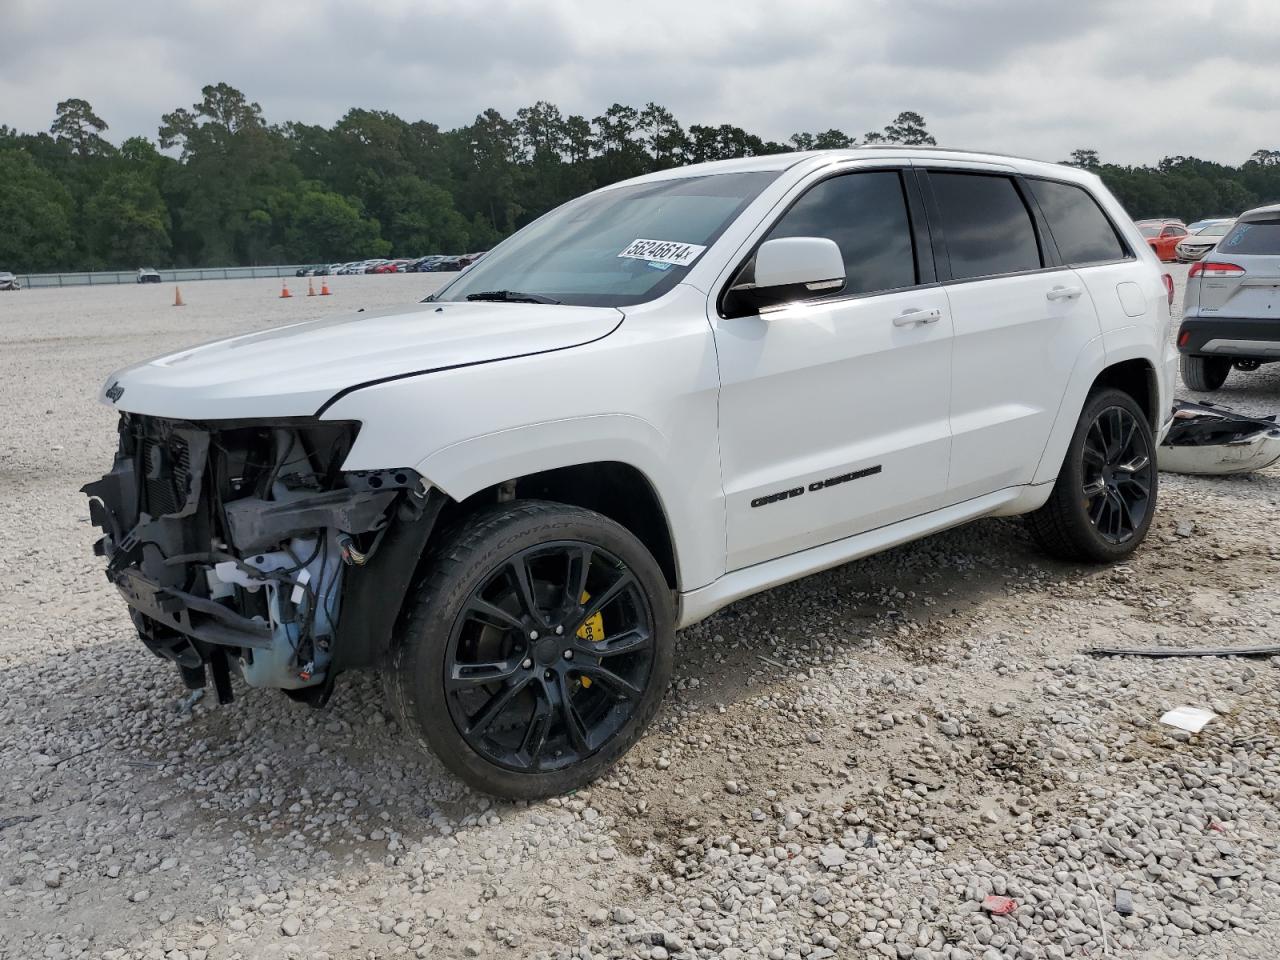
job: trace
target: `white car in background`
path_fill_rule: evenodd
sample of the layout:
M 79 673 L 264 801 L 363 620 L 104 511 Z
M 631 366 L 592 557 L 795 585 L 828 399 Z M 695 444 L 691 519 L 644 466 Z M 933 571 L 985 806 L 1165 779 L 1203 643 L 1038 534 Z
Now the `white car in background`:
M 1027 514 L 1033 536 L 1051 555 L 1087 562 L 1121 561 L 1144 540 L 1157 504 L 1156 443 L 1170 412 L 1176 355 L 1169 343 L 1171 286 L 1140 232 L 1095 175 L 1075 168 L 991 155 L 895 146 L 766 156 L 670 169 L 600 189 L 548 213 L 495 248 L 426 302 L 395 311 L 322 319 L 183 350 L 112 374 L 100 397 L 120 412 L 118 453 L 110 473 L 86 487 L 108 572 L 148 649 L 177 664 L 186 683 L 232 698 L 232 676 L 322 706 L 343 670 L 380 667 L 401 726 L 472 786 L 505 797 L 532 798 L 578 788 L 610 768 L 653 719 L 672 675 L 675 631 L 755 592 L 981 517 Z
M 1198 226 L 1189 227 L 1190 235 L 1176 245 L 1175 250 L 1176 259 L 1182 263 L 1191 263 L 1199 260 L 1215 246 L 1230 230 L 1235 221 L 1234 219 L 1225 219 L 1204 222 Z
M 13 273 L 6 271 L 0 271 L 0 291 L 16 291 L 21 289 L 21 285 L 19 280 Z

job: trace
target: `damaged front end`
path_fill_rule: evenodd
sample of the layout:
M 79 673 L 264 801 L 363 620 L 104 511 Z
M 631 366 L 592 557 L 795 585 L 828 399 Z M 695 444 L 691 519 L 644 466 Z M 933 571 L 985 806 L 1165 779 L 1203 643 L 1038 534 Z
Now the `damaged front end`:
M 423 480 L 412 469 L 342 472 L 359 424 L 313 420 L 185 422 L 123 413 L 119 425 L 119 446 L 111 472 L 85 487 L 92 522 L 104 531 L 94 551 L 107 559 L 107 576 L 123 595 L 142 640 L 155 654 L 176 662 L 189 688 L 203 687 L 210 674 L 222 702 L 230 701 L 233 669 L 251 686 L 284 689 L 299 699 L 323 704 L 340 669 L 377 662 L 436 511 Z

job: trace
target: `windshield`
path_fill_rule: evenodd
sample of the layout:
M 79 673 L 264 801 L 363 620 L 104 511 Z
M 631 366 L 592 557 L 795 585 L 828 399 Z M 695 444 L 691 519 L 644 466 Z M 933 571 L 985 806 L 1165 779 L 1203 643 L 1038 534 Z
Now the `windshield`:
M 1227 237 L 1218 244 L 1216 251 L 1227 254 L 1258 255 L 1269 255 L 1280 254 L 1280 220 L 1273 219 L 1236 224 Z
M 1225 235 L 1232 228 L 1232 223 L 1228 222 L 1219 224 L 1211 224 L 1196 231 L 1196 236 L 1209 237 L 1220 237 Z
M 628 306 L 657 298 L 680 282 L 691 266 L 778 173 L 772 171 L 691 177 L 619 187 L 573 200 L 515 234 L 443 289 L 434 300 L 456 301 L 503 293 L 513 301 L 520 295 L 582 306 Z

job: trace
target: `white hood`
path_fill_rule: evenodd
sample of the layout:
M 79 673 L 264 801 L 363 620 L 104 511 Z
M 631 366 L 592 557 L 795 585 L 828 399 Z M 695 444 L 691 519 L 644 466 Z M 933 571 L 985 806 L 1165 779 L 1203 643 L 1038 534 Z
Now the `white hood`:
M 403 309 L 312 321 L 208 343 L 147 361 L 112 374 L 105 383 L 99 399 L 124 411 L 176 419 L 238 419 L 313 415 L 337 393 L 376 381 L 567 348 L 597 340 L 614 331 L 624 318 L 617 309 L 499 302 L 427 303 Z

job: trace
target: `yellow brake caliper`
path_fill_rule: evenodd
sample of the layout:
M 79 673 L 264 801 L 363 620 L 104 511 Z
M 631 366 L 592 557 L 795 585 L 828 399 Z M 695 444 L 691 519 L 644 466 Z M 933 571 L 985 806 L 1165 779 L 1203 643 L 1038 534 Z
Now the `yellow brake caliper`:
M 588 642 L 597 643 L 604 640 L 603 612 L 598 612 L 584 622 L 577 632 L 577 637 Z M 583 688 L 589 688 L 592 680 L 586 676 L 580 676 L 579 680 Z M 586 604 L 590 598 L 589 593 L 584 592 L 581 597 L 581 603 Z

